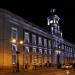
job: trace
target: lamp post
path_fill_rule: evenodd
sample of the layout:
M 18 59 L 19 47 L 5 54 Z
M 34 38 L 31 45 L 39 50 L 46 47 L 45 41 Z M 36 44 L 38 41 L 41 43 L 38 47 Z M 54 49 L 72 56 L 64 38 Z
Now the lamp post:
M 16 72 L 19 72 L 19 53 L 21 52 L 17 51 L 16 52 L 17 61 L 16 66 Z
M 56 50 L 57 58 L 57 68 L 60 68 L 60 55 L 61 51 L 60 50 Z
M 20 53 L 18 49 L 16 52 L 16 72 L 19 72 L 19 53 Z M 23 43 L 23 41 L 22 40 L 18 42 L 17 43 L 16 39 L 12 39 L 11 42 L 12 44 L 16 44 L 18 47 L 19 43 L 21 46 Z

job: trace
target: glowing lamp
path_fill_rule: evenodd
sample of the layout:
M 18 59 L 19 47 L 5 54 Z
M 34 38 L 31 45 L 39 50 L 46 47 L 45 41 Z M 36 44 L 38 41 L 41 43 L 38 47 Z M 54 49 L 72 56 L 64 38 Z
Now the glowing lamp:
M 12 39 L 11 43 L 12 41 L 12 43 L 16 43 L 16 39 Z
M 22 45 L 23 43 L 22 39 L 19 43 Z

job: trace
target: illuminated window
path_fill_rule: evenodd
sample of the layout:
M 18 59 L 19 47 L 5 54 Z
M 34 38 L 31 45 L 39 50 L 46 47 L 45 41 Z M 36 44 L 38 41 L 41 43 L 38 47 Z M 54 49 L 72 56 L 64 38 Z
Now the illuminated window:
M 35 65 L 37 61 L 36 54 L 36 48 L 33 48 L 34 58 L 34 63 Z
M 42 38 L 40 37 L 38 37 L 38 44 L 41 45 L 42 45 Z
M 52 48 L 51 47 L 51 40 L 48 40 L 48 47 Z
M 36 64 L 37 60 L 37 58 L 38 57 L 34 56 L 34 64 Z
M 11 35 L 11 39 L 15 38 L 16 40 L 18 36 L 17 29 L 16 28 L 12 27 Z
M 12 64 L 16 64 L 16 55 L 12 55 Z
M 32 44 L 35 45 L 36 45 L 36 35 L 32 34 Z
M 16 57 L 17 45 L 16 44 L 12 44 L 12 64 L 16 64 Z
M 33 48 L 33 53 L 36 54 L 36 48 Z
M 44 53 L 47 54 L 47 49 L 44 49 Z
M 25 43 L 27 43 L 28 45 L 29 41 L 29 33 L 27 32 L 25 32 L 25 38 L 24 39 Z
M 68 53 L 69 51 L 69 45 L 68 47 Z
M 47 47 L 47 39 L 44 39 L 44 47 Z
M 42 54 L 42 49 L 39 49 L 39 53 Z
M 49 49 L 49 55 L 51 55 L 51 49 Z
M 53 30 L 54 30 L 52 26 L 51 29 L 52 34 L 53 34 Z
M 17 45 L 16 44 L 12 44 L 12 49 L 13 53 L 17 51 Z
M 64 45 L 62 43 L 62 49 L 64 49 Z
M 16 44 L 12 44 L 12 64 L 16 64 L 16 57 L 17 45 Z M 11 30 L 11 40 L 14 39 L 16 39 L 16 41 L 18 37 L 17 28 L 12 27 Z
M 47 25 L 50 25 L 50 18 L 48 16 L 47 21 Z
M 29 53 L 29 47 L 25 47 L 25 52 L 28 53 Z
M 62 31 L 61 33 L 61 38 L 62 36 Z

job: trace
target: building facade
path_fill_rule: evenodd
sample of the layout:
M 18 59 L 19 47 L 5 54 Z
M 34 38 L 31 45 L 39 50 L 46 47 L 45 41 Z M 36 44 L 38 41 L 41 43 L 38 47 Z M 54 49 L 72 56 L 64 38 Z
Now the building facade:
M 66 41 L 62 38 L 62 33 L 60 29 L 59 22 L 58 24 L 59 20 L 59 17 L 55 14 L 50 15 L 48 18 L 48 25 L 49 25 L 51 29 L 51 33 L 49 33 L 45 31 L 39 27 L 31 23 L 15 14 L 12 13 L 6 10 L 2 9 L 0 9 L 0 60 L 1 58 L 0 63 L 0 70 L 3 71 L 11 71 L 15 69 L 18 71 L 21 70 L 29 70 L 38 69 L 46 67 L 50 67 L 52 65 L 64 64 L 69 63 L 73 63 L 73 62 L 75 59 L 75 45 L 70 43 Z

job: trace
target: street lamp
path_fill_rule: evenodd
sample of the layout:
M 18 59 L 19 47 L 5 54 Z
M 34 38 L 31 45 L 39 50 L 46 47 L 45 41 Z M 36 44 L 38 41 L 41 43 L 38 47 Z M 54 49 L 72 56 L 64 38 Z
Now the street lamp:
M 16 72 L 19 72 L 19 53 L 20 53 L 18 49 L 16 52 L 17 63 L 16 61 Z M 23 41 L 21 39 L 18 43 L 16 39 L 12 39 L 11 42 L 13 44 L 15 44 L 20 45 L 18 44 L 22 45 L 23 43 Z
M 60 68 L 60 55 L 61 51 L 60 50 L 56 50 L 57 58 L 57 68 Z
M 12 39 L 11 42 L 13 44 L 17 43 L 16 42 L 16 39 Z

